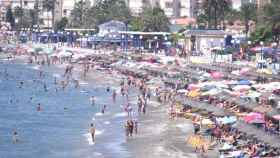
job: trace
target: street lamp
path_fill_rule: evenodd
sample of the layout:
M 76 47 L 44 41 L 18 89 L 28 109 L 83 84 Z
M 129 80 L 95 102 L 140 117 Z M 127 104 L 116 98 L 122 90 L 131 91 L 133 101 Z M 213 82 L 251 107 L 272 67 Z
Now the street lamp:
M 263 48 L 264 42 L 262 41 L 260 42 L 261 48 L 261 63 L 264 59 L 263 54 Z M 261 65 L 262 63 L 261 67 L 263 70 L 263 66 L 264 66 L 262 62 Z
M 139 37 L 139 51 L 141 49 L 143 36 L 141 34 Z
M 158 40 L 157 42 L 158 38 L 156 35 L 154 38 L 155 42 L 156 40 L 156 45 L 155 49 L 156 53 L 159 46 L 158 45 Z

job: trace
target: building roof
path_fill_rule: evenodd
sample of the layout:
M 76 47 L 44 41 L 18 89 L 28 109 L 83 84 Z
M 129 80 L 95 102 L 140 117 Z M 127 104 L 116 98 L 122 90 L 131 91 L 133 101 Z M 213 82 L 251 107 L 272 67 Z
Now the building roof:
M 125 27 L 125 23 L 124 23 L 120 21 L 113 20 L 109 21 L 100 25 L 99 24 L 99 28 L 112 27 Z
M 184 26 L 189 25 L 196 24 L 196 19 L 192 18 L 174 18 L 176 19 L 172 19 L 171 22 L 172 24 L 179 25 L 186 25 Z
M 226 34 L 227 33 L 223 30 L 205 30 L 194 29 L 190 30 L 186 30 L 184 33 L 185 36 L 193 36 L 191 35 L 198 36 L 225 36 Z

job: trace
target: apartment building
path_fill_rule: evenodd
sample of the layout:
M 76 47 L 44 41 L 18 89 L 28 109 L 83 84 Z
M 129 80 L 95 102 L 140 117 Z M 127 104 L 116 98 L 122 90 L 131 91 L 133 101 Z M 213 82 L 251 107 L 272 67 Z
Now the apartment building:
M 239 10 L 242 5 L 248 3 L 252 3 L 256 4 L 259 9 L 261 9 L 266 5 L 272 2 L 270 1 L 272 0 L 232 0 L 232 2 L 233 8 Z

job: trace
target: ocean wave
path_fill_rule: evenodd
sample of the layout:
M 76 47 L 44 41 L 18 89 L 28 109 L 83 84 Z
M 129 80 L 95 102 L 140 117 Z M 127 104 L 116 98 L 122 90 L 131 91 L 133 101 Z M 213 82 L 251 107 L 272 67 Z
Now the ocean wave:
M 40 70 L 41 68 L 41 66 L 39 65 L 34 66 L 30 67 L 35 70 Z
M 104 124 L 107 125 L 111 124 L 111 122 L 109 121 L 105 121 Z
M 102 116 L 104 114 L 102 113 L 98 112 L 100 113 L 96 113 L 95 116 Z
M 123 113 L 117 113 L 113 116 L 116 117 L 126 117 L 127 115 L 127 113 L 125 112 L 121 112 Z

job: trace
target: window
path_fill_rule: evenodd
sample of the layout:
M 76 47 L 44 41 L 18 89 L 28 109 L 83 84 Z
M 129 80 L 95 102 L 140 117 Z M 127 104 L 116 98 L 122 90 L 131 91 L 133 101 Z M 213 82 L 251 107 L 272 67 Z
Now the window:
M 24 1 L 24 6 L 27 6 L 28 5 L 28 1 Z
M 171 2 L 166 2 L 165 5 L 166 8 L 173 8 L 173 3 Z
M 63 13 L 66 17 L 67 13 L 67 9 L 64 9 L 63 12 Z

